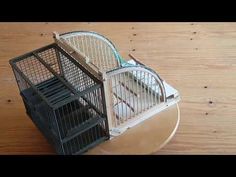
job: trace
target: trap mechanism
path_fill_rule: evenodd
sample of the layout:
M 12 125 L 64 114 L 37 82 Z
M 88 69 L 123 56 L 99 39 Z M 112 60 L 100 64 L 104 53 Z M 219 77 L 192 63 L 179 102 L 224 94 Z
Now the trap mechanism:
M 127 130 L 171 106 L 177 103 L 180 99 L 178 91 L 168 84 L 154 71 L 131 56 L 132 59 L 127 61 L 121 57 L 114 45 L 108 39 L 101 35 L 94 32 L 82 31 L 78 31 L 61 34 L 54 33 L 54 43 L 10 60 L 11 65 L 28 115 L 49 141 L 55 147 L 57 154 L 80 154 L 102 142 L 118 136 Z

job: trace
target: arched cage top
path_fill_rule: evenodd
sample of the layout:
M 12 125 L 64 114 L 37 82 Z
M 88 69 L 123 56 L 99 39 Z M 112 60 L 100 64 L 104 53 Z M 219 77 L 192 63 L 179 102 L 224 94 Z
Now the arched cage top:
M 166 99 L 165 88 L 163 84 L 162 80 L 158 74 L 156 72 L 149 68 L 143 65 L 129 65 L 131 66 L 126 66 L 121 68 L 117 68 L 108 72 L 107 71 L 107 76 L 111 78 L 111 77 L 115 77 L 117 75 L 127 73 L 131 73 L 132 75 L 132 79 L 139 81 L 146 85 L 148 87 L 152 87 L 149 89 L 156 90 L 158 89 L 154 87 L 160 87 L 161 95 L 163 96 L 162 99 L 165 103 Z
M 110 89 L 111 104 L 113 105 L 113 109 L 112 127 L 115 128 L 125 126 L 130 122 L 137 119 L 142 114 L 156 106 L 163 105 L 166 101 L 166 95 L 165 88 L 163 82 L 160 78 L 155 72 L 148 68 L 144 66 L 128 66 L 116 69 L 107 73 L 108 78 L 110 85 Z
M 110 41 L 105 37 L 97 33 L 89 31 L 73 31 L 75 32 L 63 33 L 65 34 L 60 34 L 60 37 L 65 40 L 68 44 L 72 46 L 87 57 L 88 59 L 88 64 L 91 64 L 101 71 L 109 71 L 113 69 L 121 66 L 122 59 L 121 58 L 118 52 L 112 42 Z

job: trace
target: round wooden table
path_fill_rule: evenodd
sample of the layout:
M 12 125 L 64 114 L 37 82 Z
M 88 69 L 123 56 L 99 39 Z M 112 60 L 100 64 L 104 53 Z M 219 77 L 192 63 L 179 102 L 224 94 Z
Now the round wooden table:
M 119 136 L 105 142 L 97 146 L 90 150 L 85 154 L 97 155 L 101 154 L 102 155 L 113 155 L 111 154 L 117 155 L 122 154 L 126 155 L 131 154 L 152 154 L 156 152 L 169 142 L 174 135 L 176 131 L 179 124 L 180 118 L 180 113 L 178 104 L 175 104 L 158 114 L 149 119 L 148 119 L 132 128 L 128 130 Z

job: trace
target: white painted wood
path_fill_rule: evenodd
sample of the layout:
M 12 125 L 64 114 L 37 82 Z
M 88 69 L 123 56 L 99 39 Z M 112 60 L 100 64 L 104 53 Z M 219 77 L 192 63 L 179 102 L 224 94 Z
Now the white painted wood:
M 55 42 L 77 60 L 82 66 L 102 81 L 104 86 L 105 100 L 107 111 L 106 109 L 108 120 L 109 130 L 112 137 L 117 136 L 123 133 L 128 129 L 133 127 L 142 122 L 152 117 L 171 106 L 177 103 L 180 99 L 178 91 L 172 87 L 159 77 L 159 75 L 152 70 L 141 63 L 131 55 L 132 60 L 122 63 L 122 66 L 117 68 L 117 64 L 113 69 L 106 65 L 112 66 L 112 61 L 118 59 L 109 60 L 111 55 L 117 57 L 119 55 L 113 45 L 106 39 L 92 32 L 71 32 L 73 33 L 63 34 L 61 38 L 59 34 L 54 33 Z M 94 43 L 93 47 L 88 46 L 91 42 L 91 36 L 101 40 Z M 111 54 L 108 49 L 108 45 L 113 50 Z M 79 41 L 77 40 L 79 36 L 83 36 Z M 103 41 L 107 43 L 105 47 Z M 85 37 L 85 34 L 90 35 Z

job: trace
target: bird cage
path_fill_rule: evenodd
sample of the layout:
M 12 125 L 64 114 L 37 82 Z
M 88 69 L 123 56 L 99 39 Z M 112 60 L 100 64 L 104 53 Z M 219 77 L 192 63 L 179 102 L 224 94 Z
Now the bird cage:
M 110 138 L 109 135 L 103 87 L 103 83 L 87 71 L 78 63 L 64 50 L 54 43 L 26 54 L 10 60 L 11 65 L 28 115 L 43 134 L 55 148 L 58 154 L 80 154 L 92 147 Z
M 178 102 L 180 98 L 178 91 L 168 84 L 153 70 L 143 64 L 133 57 L 132 59 L 127 61 L 121 57 L 114 45 L 105 37 L 94 32 L 82 31 L 75 32 L 72 32 L 61 34 L 54 33 L 55 41 L 57 44 L 69 50 L 71 54 L 75 56 L 80 63 L 84 65 L 86 69 L 96 77 L 103 82 L 109 127 L 109 130 L 111 137 L 118 136 L 126 130 L 147 119 Z
M 173 105 L 177 103 L 180 99 L 178 91 L 164 81 L 156 72 L 133 57 L 130 61 L 122 58 L 112 42 L 103 36 L 94 32 L 84 31 L 77 31 L 62 34 L 54 33 L 54 43 L 10 60 L 11 65 L 28 115 L 44 135 L 55 148 L 58 154 L 80 154 L 97 145 L 102 142 L 118 136 L 127 130 Z

